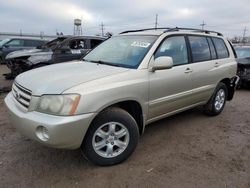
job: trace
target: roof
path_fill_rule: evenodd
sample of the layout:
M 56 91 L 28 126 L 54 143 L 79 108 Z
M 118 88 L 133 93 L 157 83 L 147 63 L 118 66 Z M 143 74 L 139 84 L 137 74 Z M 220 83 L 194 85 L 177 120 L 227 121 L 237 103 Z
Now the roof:
M 103 40 L 108 39 L 106 37 L 94 36 L 78 36 L 64 35 L 66 36 L 62 35 L 64 36 L 59 36 L 58 38 L 76 39 L 80 38 L 85 39 L 96 39 Z
M 30 37 L 12 37 L 8 39 L 21 39 L 30 40 L 43 41 L 47 41 L 44 39 L 42 39 Z

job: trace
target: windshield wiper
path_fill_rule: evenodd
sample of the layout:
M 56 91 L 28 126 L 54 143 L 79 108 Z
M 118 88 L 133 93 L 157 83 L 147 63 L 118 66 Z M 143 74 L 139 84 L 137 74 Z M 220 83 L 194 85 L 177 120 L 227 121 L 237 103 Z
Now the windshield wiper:
M 123 67 L 121 65 L 117 64 L 104 61 L 98 60 L 91 60 L 83 59 L 83 61 L 93 62 L 94 63 L 107 65 L 119 67 Z

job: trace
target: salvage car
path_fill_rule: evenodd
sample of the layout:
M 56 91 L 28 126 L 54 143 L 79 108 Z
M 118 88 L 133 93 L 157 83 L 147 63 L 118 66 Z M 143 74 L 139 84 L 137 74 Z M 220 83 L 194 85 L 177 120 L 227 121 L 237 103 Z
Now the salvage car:
M 5 62 L 5 57 L 10 53 L 18 50 L 27 49 L 36 48 L 34 47 L 40 46 L 46 43 L 47 41 L 39 39 L 29 38 L 11 38 L 9 39 L 5 39 L 0 42 L 0 64 L 6 63 Z
M 6 56 L 6 63 L 11 72 L 9 74 L 5 74 L 5 78 L 10 79 L 14 78 L 19 74 L 28 70 L 56 63 L 59 63 L 79 59 L 106 39 L 101 37 L 79 36 L 63 36 L 49 42 L 44 45 L 40 46 L 35 49 L 28 50 L 24 50 L 13 52 Z
M 56 148 L 73 149 L 81 148 L 86 158 L 98 165 L 111 165 L 119 163 L 127 159 L 134 151 L 138 143 L 139 135 L 143 133 L 146 125 L 172 115 L 202 105 L 205 113 L 211 116 L 219 115 L 224 109 L 226 102 L 233 99 L 236 86 L 239 79 L 236 74 L 237 64 L 232 48 L 229 43 L 220 33 L 202 30 L 182 28 L 149 29 L 129 31 L 124 32 L 105 41 L 90 52 L 81 60 L 39 68 L 24 73 L 16 77 L 11 92 L 6 96 L 5 101 L 12 123 L 22 134 L 47 146 Z
M 250 88 L 250 46 L 243 46 L 241 47 L 239 46 L 235 48 L 235 50 L 237 54 L 238 69 L 237 73 L 240 78 L 239 87 L 245 87 Z

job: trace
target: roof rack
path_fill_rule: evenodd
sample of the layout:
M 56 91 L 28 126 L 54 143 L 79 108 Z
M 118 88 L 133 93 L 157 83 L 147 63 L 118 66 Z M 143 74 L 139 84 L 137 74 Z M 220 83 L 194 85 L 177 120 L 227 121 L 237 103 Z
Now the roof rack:
M 219 36 L 224 36 L 220 33 L 215 31 L 205 30 L 193 28 L 182 28 L 176 27 L 172 28 L 166 27 L 163 27 L 159 28 L 150 28 L 135 30 L 130 30 L 119 33 L 122 34 L 133 32 L 138 32 L 152 30 L 165 30 L 163 31 L 164 33 L 168 32 L 177 31 L 184 30 L 196 32 L 206 33 L 207 34 L 214 33 L 218 35 Z
M 121 32 L 120 34 L 123 34 L 133 32 L 138 32 L 152 30 L 163 30 L 172 29 L 168 27 L 161 27 L 159 28 L 149 28 L 134 30 L 129 30 Z
M 218 36 L 222 36 L 224 35 L 220 33 L 215 31 L 205 30 L 193 28 L 184 28 L 174 27 L 176 28 L 172 28 L 164 31 L 164 34 L 166 32 L 177 31 L 184 30 L 196 32 L 200 32 L 208 34 L 213 33 L 217 34 Z

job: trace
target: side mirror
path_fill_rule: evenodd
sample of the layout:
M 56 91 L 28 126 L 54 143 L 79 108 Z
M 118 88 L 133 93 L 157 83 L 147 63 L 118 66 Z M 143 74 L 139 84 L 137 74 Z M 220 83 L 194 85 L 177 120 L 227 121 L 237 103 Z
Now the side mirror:
M 173 67 L 173 61 L 172 57 L 166 56 L 163 56 L 156 58 L 154 61 L 153 65 L 151 69 L 152 72 L 156 72 L 154 71 L 159 70 L 169 69 Z
M 5 48 L 9 48 L 9 45 L 6 44 L 2 46 Z

